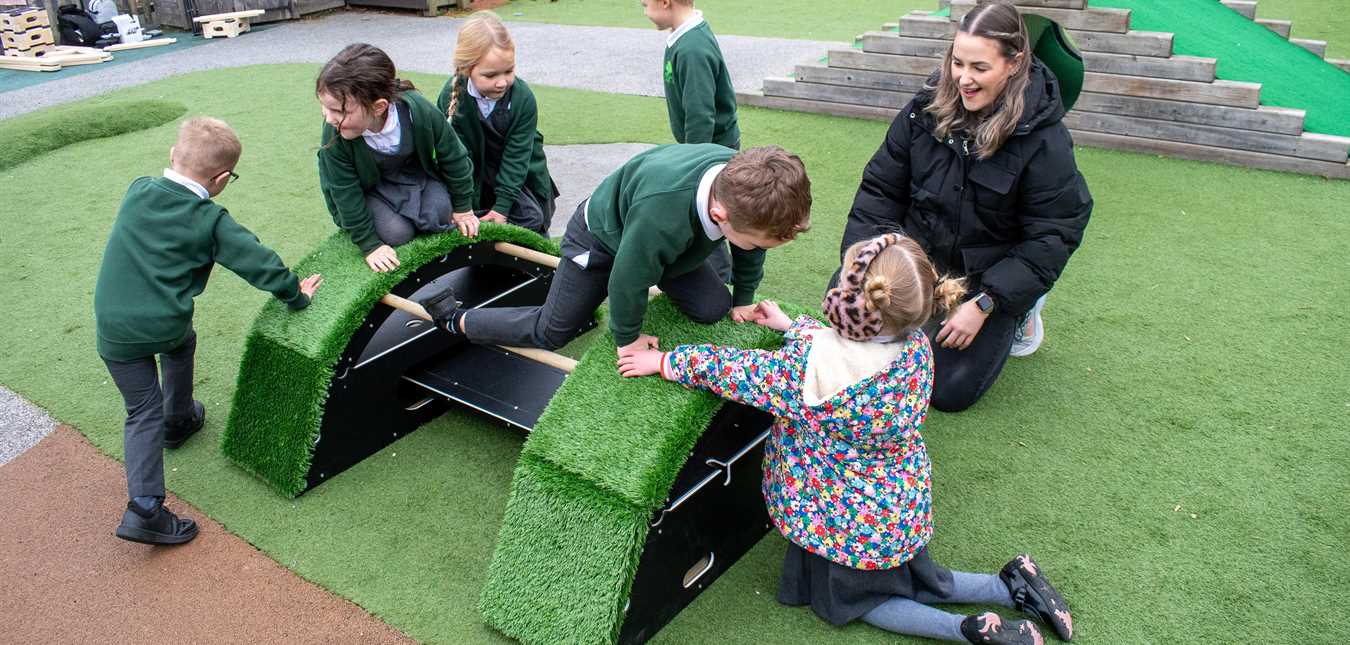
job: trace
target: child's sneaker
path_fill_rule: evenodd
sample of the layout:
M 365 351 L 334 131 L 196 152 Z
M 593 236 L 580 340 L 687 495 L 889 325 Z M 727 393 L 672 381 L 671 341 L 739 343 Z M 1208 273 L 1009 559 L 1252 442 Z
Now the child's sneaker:
M 1040 571 L 1039 567 L 1029 555 L 1019 555 L 1003 567 L 999 576 L 1008 587 L 1016 608 L 1041 620 L 1052 627 L 1061 640 L 1068 641 L 1072 638 L 1073 626 L 1070 610 L 1066 602 Z
M 456 299 L 453 288 L 447 286 L 442 290 L 423 298 L 419 302 L 432 318 L 437 326 L 453 334 L 459 334 L 458 319 L 462 313 L 459 308 L 461 302 Z
M 198 533 L 198 527 L 191 518 L 180 518 L 159 503 L 152 510 L 146 510 L 134 501 L 129 501 L 121 522 L 114 535 L 124 540 L 153 545 L 169 545 L 186 543 L 195 538 Z
M 193 409 L 191 417 L 186 419 L 166 419 L 164 423 L 165 430 L 164 443 L 165 447 L 172 449 L 181 446 L 191 436 L 203 427 L 205 418 L 205 407 L 200 401 L 194 400 L 192 404 Z
M 960 623 L 960 630 L 963 636 L 973 644 L 982 645 L 1044 645 L 1044 639 L 1036 625 L 1028 620 L 1005 620 L 996 613 L 989 612 L 984 614 L 968 616 Z
M 1036 302 L 1033 307 L 1019 322 L 1009 354 L 1013 357 L 1023 357 L 1028 356 L 1036 352 L 1044 340 L 1044 327 L 1041 312 L 1044 306 L 1046 296 L 1042 296 Z

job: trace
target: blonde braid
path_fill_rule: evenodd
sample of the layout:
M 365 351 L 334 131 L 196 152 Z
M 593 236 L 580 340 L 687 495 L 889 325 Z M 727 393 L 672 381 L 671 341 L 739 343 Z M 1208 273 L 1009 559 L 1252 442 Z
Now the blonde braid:
M 451 78 L 452 86 L 451 98 L 447 110 L 447 120 L 453 120 L 457 114 L 457 108 L 460 98 L 461 91 L 459 81 L 461 76 L 458 72 Z

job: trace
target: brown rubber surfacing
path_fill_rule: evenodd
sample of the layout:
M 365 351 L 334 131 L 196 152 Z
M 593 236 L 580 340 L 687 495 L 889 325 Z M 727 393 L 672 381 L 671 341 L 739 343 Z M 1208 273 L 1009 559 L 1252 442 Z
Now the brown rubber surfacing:
M 170 509 L 199 523 L 200 535 L 188 545 L 157 548 L 121 540 L 112 535 L 126 503 L 122 464 L 102 454 L 73 429 L 62 425 L 30 450 L 0 468 L 0 597 L 5 616 L 4 641 L 20 643 L 126 642 L 297 643 L 411 643 L 415 642 L 350 602 L 300 578 L 173 495 L 166 502 Z

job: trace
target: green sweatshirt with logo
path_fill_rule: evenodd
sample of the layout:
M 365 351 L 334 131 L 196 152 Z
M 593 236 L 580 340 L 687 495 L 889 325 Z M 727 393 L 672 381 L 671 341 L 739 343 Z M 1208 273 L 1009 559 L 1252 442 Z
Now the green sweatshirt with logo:
M 697 210 L 697 191 L 704 174 L 714 166 L 727 163 L 736 151 L 716 144 L 662 145 L 635 156 L 599 184 L 587 203 L 587 222 L 590 232 L 614 258 L 608 286 L 611 331 L 620 347 L 634 341 L 639 335 L 647 304 L 647 290 L 664 278 L 680 276 L 699 267 L 723 239 L 709 239 Z M 731 245 L 733 268 L 733 305 L 751 304 L 763 274 L 765 252 L 761 249 L 746 251 Z
M 133 182 L 123 200 L 107 243 L 95 289 L 94 302 L 98 353 L 108 360 L 129 361 L 173 350 L 186 339 L 191 330 L 195 296 L 203 292 L 215 264 L 221 264 L 257 288 L 271 293 L 294 310 L 306 307 L 310 299 L 299 291 L 299 280 L 273 251 L 262 244 L 249 230 L 237 223 L 223 207 L 166 178 L 140 177 Z
M 727 67 L 716 39 L 707 22 L 703 22 L 682 35 L 674 45 L 666 47 L 664 59 L 664 81 L 666 100 L 672 132 L 678 143 L 715 143 L 732 148 L 739 147 L 740 135 L 737 119 L 735 94 Z

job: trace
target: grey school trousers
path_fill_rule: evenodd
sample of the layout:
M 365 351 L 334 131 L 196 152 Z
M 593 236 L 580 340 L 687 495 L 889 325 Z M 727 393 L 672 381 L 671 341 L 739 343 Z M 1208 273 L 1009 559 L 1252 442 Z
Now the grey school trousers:
M 562 257 L 543 306 L 490 308 L 476 309 L 465 313 L 463 323 L 465 336 L 474 343 L 537 347 L 552 350 L 563 346 L 579 335 L 606 297 L 613 259 L 596 241 L 586 228 L 584 200 L 569 221 L 561 246 Z M 696 322 L 710 324 L 724 318 L 731 309 L 731 293 L 706 261 L 690 273 L 661 280 L 657 285 L 680 310 Z M 588 253 L 587 268 L 582 268 L 572 259 Z
M 128 361 L 104 360 L 110 374 L 123 398 L 127 415 L 124 426 L 125 466 L 129 499 L 142 496 L 163 498 L 165 494 L 163 463 L 163 447 L 166 419 L 184 422 L 193 416 L 193 373 L 196 342 L 196 335 L 194 330 L 181 345 L 173 350 L 159 355 L 158 373 L 154 356 Z

